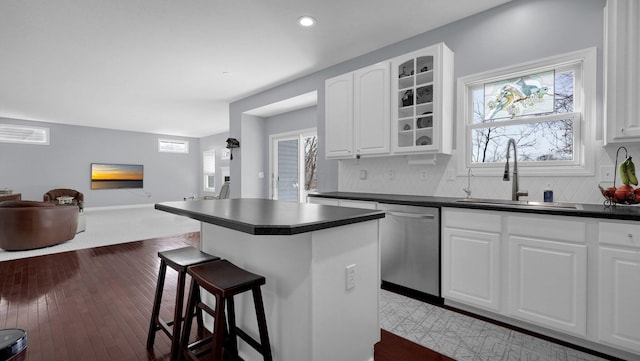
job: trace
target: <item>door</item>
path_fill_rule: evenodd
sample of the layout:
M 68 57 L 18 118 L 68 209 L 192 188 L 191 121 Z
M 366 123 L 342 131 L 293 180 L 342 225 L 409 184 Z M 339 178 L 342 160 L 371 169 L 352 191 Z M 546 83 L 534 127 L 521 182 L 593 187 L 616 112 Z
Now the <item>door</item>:
M 305 202 L 307 194 L 311 191 L 317 190 L 317 138 L 315 129 L 272 136 L 271 147 L 272 158 L 271 161 L 271 173 L 270 186 L 272 199 L 294 202 Z

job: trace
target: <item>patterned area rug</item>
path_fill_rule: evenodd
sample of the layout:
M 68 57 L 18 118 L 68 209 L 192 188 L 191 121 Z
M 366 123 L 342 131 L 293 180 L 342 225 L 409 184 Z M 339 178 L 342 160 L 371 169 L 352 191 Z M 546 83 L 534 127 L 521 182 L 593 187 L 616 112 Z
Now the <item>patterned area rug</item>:
M 599 361 L 604 359 L 570 348 L 541 339 L 436 306 L 399 295 L 381 289 L 380 308 L 380 316 L 381 328 L 435 351 L 460 361 L 493 360 L 534 361 Z

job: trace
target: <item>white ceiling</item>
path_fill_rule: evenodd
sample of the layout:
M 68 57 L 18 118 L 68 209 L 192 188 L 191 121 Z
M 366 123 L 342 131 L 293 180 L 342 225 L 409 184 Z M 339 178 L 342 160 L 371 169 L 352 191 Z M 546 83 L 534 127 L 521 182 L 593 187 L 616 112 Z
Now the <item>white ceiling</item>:
M 180 0 L 1 0 L 0 5 L 0 117 L 185 136 L 200 137 L 228 130 L 228 103 L 468 16 L 509 1 L 505 0 L 271 0 Z M 313 15 L 318 23 L 310 28 L 299 27 L 295 20 L 302 15 Z M 273 114 L 273 110 L 263 109 L 255 114 Z

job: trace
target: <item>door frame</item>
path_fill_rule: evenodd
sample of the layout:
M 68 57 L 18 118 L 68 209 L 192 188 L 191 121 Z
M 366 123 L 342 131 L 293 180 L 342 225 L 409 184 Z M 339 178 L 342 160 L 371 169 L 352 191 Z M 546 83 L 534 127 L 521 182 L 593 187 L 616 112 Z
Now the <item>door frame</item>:
M 314 135 L 317 137 L 317 128 L 307 128 L 281 133 L 273 134 L 269 135 L 269 195 L 269 199 L 275 199 L 277 192 L 275 178 L 278 170 L 275 158 L 277 155 L 277 147 L 275 146 L 277 141 L 285 140 L 298 139 L 299 150 L 303 143 L 302 141 L 305 136 Z M 304 175 L 304 148 L 303 150 L 298 152 L 298 161 L 299 177 Z M 298 189 L 298 202 L 304 202 L 301 195 L 303 193 L 299 190 L 303 187 L 304 182 L 299 182 L 300 186 Z

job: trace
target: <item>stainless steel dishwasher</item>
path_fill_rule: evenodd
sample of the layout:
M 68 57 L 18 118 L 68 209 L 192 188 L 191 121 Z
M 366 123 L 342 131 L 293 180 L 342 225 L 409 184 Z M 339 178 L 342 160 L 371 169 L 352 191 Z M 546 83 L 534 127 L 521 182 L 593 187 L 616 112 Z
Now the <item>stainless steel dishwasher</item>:
M 381 270 L 382 288 L 437 302 L 442 302 L 440 291 L 440 223 L 439 208 L 385 204 L 379 204 L 379 209 L 385 211 L 386 215 L 380 222 L 381 246 Z

